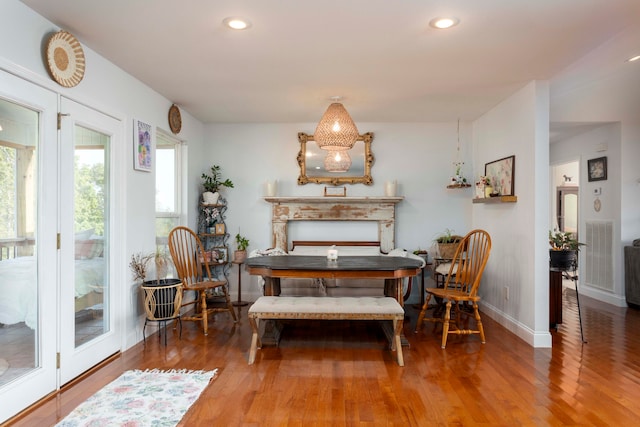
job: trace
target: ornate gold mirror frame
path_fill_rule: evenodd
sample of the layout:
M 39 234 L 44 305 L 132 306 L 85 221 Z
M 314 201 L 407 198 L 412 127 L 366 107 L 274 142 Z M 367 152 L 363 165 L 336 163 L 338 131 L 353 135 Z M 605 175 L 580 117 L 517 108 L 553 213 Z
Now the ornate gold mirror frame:
M 371 168 L 374 161 L 374 157 L 371 151 L 371 143 L 373 139 L 373 133 L 369 132 L 359 136 L 353 148 L 348 151 L 352 161 L 352 165 L 347 172 L 330 172 L 325 170 L 323 166 L 324 158 L 328 152 L 319 148 L 316 144 L 307 144 L 307 142 L 315 142 L 313 135 L 309 135 L 300 131 L 297 136 L 300 143 L 300 150 L 298 154 L 297 159 L 300 169 L 300 174 L 298 178 L 298 184 L 302 185 L 310 183 L 338 185 L 343 184 L 352 184 L 361 183 L 367 185 L 373 185 L 371 173 Z

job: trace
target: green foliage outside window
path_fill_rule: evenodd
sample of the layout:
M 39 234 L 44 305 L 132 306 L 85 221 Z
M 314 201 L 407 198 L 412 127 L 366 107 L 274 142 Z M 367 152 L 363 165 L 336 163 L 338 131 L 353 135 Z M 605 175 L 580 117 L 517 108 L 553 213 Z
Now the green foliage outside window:
M 104 236 L 104 227 L 106 214 L 105 209 L 105 201 L 104 186 L 105 176 L 103 163 L 98 163 L 91 165 L 79 164 L 77 156 L 75 162 L 75 232 L 92 229 L 94 234 Z

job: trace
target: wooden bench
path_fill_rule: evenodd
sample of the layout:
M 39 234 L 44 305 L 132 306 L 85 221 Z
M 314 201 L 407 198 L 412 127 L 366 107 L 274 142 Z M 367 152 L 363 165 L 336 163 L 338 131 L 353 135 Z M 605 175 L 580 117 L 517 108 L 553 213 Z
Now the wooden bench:
M 334 320 L 391 320 L 393 324 L 393 338 L 391 342 L 391 350 L 397 352 L 397 361 L 400 366 L 404 366 L 402 348 L 400 338 L 403 326 L 404 311 L 396 299 L 389 297 L 288 297 L 262 296 L 249 308 L 248 317 L 253 331 L 248 363 L 254 364 L 257 349 L 262 346 L 259 336 L 259 319 L 266 319 L 272 320 L 281 319 L 311 319 Z

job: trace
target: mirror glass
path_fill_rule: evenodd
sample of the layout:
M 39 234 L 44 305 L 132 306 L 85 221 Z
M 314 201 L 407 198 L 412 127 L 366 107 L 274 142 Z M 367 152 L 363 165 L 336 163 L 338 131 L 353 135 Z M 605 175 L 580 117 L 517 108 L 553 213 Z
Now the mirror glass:
M 373 133 L 367 133 L 359 136 L 353 148 L 345 152 L 351 158 L 351 164 L 347 170 L 343 172 L 334 172 L 326 170 L 325 161 L 330 152 L 319 148 L 315 142 L 312 135 L 308 135 L 304 133 L 299 133 L 298 137 L 300 144 L 300 149 L 297 160 L 300 167 L 300 175 L 298 178 L 298 184 L 303 185 L 309 183 L 322 183 L 335 185 L 362 183 L 366 185 L 372 185 L 371 168 L 374 159 L 371 150 L 371 143 L 373 139 Z

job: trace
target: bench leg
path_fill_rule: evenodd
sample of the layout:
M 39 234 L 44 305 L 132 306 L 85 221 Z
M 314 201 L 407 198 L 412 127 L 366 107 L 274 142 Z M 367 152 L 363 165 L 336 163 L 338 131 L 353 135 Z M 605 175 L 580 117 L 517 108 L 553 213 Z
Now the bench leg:
M 249 353 L 248 364 L 250 365 L 254 363 L 257 351 L 257 348 L 261 348 L 261 344 L 259 336 L 259 319 L 250 317 L 249 320 L 252 330 L 252 334 L 251 345 Z
M 403 328 L 403 319 L 393 319 L 394 331 L 394 341 L 392 347 L 392 351 L 394 346 L 397 354 L 397 361 L 399 366 L 404 366 L 403 354 L 402 350 L 401 335 Z

